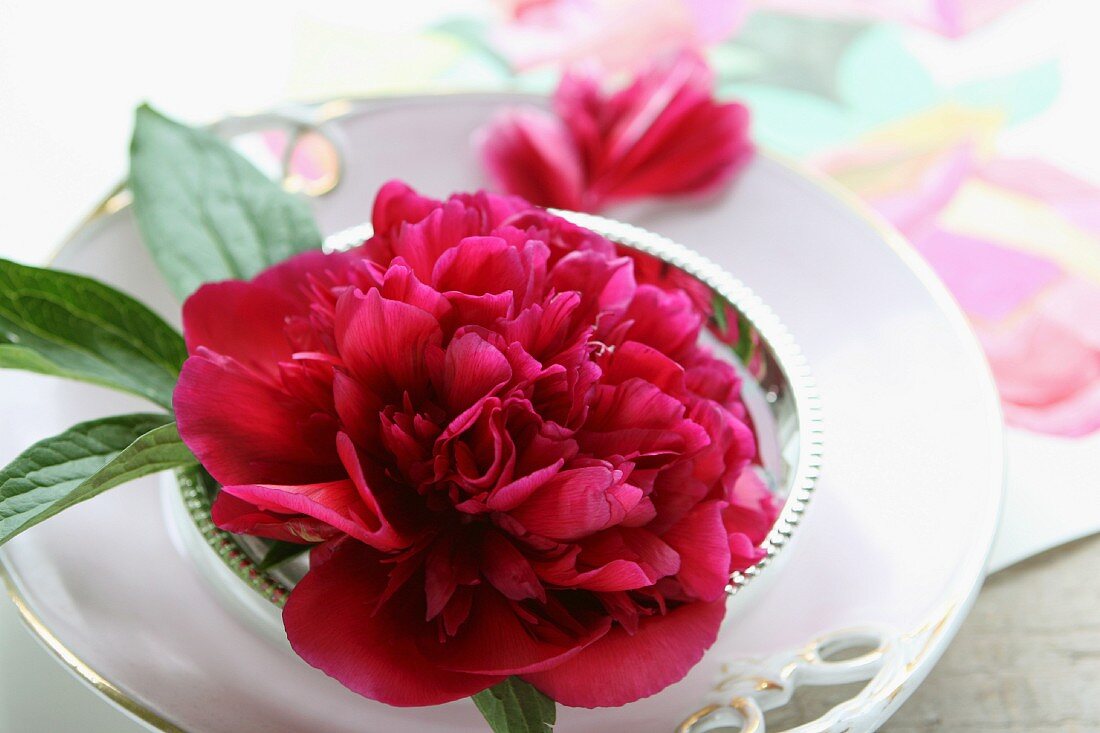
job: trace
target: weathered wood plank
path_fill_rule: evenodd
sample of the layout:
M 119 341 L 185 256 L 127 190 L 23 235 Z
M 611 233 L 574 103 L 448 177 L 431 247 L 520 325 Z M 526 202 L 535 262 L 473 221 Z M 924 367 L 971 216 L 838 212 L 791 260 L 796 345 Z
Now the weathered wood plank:
M 1100 537 L 1091 538 L 1036 556 L 989 578 L 973 610 L 951 647 L 920 689 L 881 730 L 885 733 L 1078 733 L 1100 731 Z M 769 730 L 782 730 L 818 715 L 838 700 L 837 689 L 858 690 L 858 685 L 830 690 L 801 690 L 787 710 L 768 716 Z

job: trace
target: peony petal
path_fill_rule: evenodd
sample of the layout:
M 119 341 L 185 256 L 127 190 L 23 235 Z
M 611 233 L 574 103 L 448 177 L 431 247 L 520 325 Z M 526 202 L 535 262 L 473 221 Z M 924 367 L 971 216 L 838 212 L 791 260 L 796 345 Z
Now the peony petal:
M 411 506 L 409 501 L 399 502 L 391 490 L 382 496 L 368 483 L 355 445 L 345 432 L 337 435 L 337 448 L 342 462 L 347 471 L 360 503 L 354 507 L 353 516 L 362 529 L 359 533 L 348 532 L 365 543 L 381 551 L 391 551 L 408 547 L 415 538 L 415 533 L 401 531 L 390 517 L 400 517 L 402 526 L 410 526 L 419 513 Z
M 401 226 L 389 241 L 389 248 L 394 257 L 398 257 L 410 267 L 421 282 L 430 283 L 433 271 L 440 256 L 457 245 L 464 238 L 482 233 L 482 213 L 476 209 L 468 207 L 462 202 L 452 199 L 442 204 L 420 222 Z
M 525 290 L 529 275 L 520 251 L 502 238 L 494 236 L 465 237 L 460 243 L 442 252 L 434 266 L 431 281 L 432 286 L 440 292 L 453 291 L 475 296 L 512 291 L 518 301 Z
M 542 205 L 591 210 L 636 197 L 708 192 L 726 183 L 752 157 L 748 108 L 738 103 L 718 103 L 713 96 L 713 74 L 698 51 L 685 51 L 670 55 L 655 54 L 658 60 L 625 87 L 611 94 L 602 93 L 599 80 L 593 74 L 574 70 L 565 73 L 554 95 L 554 116 L 539 110 L 507 110 L 482 129 L 480 143 L 483 164 L 498 187 L 521 194 Z
M 328 351 L 331 343 L 318 336 L 319 324 L 331 322 L 332 289 L 355 276 L 357 269 L 364 264 L 361 252 L 354 250 L 346 252 L 327 253 L 307 250 L 263 271 L 250 282 L 229 281 L 211 284 L 195 301 L 184 303 L 184 328 L 193 352 L 200 344 L 222 354 L 234 357 L 252 367 L 272 372 L 271 358 L 284 360 L 290 357 L 289 345 L 297 351 Z
M 201 349 L 185 362 L 173 396 L 173 404 L 181 437 L 207 470 L 222 484 L 263 482 L 284 483 L 306 483 L 340 478 L 341 471 L 334 446 L 335 423 L 331 416 L 317 413 L 315 408 L 284 393 L 268 380 L 247 370 L 231 359 Z
M 540 110 L 518 109 L 504 111 L 480 131 L 477 143 L 483 164 L 496 186 L 502 190 L 519 195 L 535 204 L 570 209 L 580 209 L 583 183 L 582 166 L 565 126 L 552 116 Z
M 520 674 L 548 669 L 578 654 L 587 646 L 605 635 L 610 627 L 610 619 L 604 618 L 588 623 L 580 636 L 561 638 L 560 634 L 554 633 L 552 640 L 541 638 L 539 624 L 524 621 L 516 613 L 508 600 L 491 588 L 483 588 L 475 593 L 475 600 L 469 616 L 457 635 L 441 644 L 421 645 L 426 653 L 433 653 L 442 667 L 478 674 Z
M 325 282 L 340 281 L 348 270 L 355 267 L 362 260 L 362 255 L 355 250 L 344 252 L 324 252 L 320 250 L 310 250 L 293 256 L 263 271 L 251 281 L 254 285 L 280 293 L 298 304 L 298 312 L 303 313 L 307 312 L 311 301 L 310 289 L 313 280 L 320 280 Z
M 745 534 L 736 532 L 729 535 L 729 545 L 731 557 L 730 571 L 742 571 L 759 561 L 766 555 L 765 550 L 757 545 Z
M 581 294 L 575 291 L 554 294 L 545 305 L 533 305 L 525 309 L 514 318 L 498 324 L 499 331 L 510 342 L 518 343 L 533 358 L 545 362 L 561 354 L 563 350 L 575 344 L 578 349 L 586 343 L 590 325 L 584 321 Z
M 227 485 L 222 488 L 223 492 L 253 504 L 262 510 L 312 517 L 369 545 L 381 544 L 378 540 L 379 532 L 368 525 L 362 514 L 362 503 L 352 481 L 344 480 L 324 483 L 300 485 Z M 398 549 L 399 545 L 381 547 L 387 550 Z
M 385 272 L 380 290 L 383 298 L 410 304 L 433 315 L 439 320 L 445 318 L 451 309 L 449 302 L 444 296 L 418 279 L 412 269 L 399 264 L 393 264 Z
M 576 437 L 582 449 L 593 455 L 617 455 L 642 465 L 665 463 L 681 456 L 691 456 L 709 444 L 710 438 L 700 425 L 684 417 L 684 407 L 681 402 L 641 379 L 633 378 L 614 386 L 598 385 L 593 392 L 587 421 Z
M 578 291 L 584 299 L 584 311 L 589 322 L 593 322 L 596 311 L 618 311 L 625 307 L 635 295 L 636 286 L 633 273 L 633 261 L 626 257 L 609 259 L 595 251 L 577 251 L 567 255 L 560 260 L 550 274 L 550 282 L 558 292 Z
M 594 251 L 609 259 L 616 256 L 616 248 L 609 240 L 593 231 L 579 226 L 539 208 L 527 208 L 508 219 L 506 224 L 527 231 L 530 237 L 545 241 L 550 251 L 549 266 L 553 266 L 562 257 L 574 251 Z
M 564 464 L 564 459 L 559 459 L 547 466 L 525 474 L 510 483 L 496 488 L 491 492 L 487 501 L 487 506 L 494 511 L 509 511 L 525 501 L 533 492 L 537 490 L 553 477 L 558 474 Z
M 703 322 L 703 316 L 695 307 L 688 294 L 682 291 L 666 291 L 654 285 L 638 285 L 625 316 L 634 322 L 627 333 L 627 338 L 650 346 L 674 359 L 680 360 L 696 347 Z
M 722 511 L 724 503 L 715 501 L 708 501 L 697 506 L 675 525 L 662 535 L 662 539 L 681 556 L 681 566 L 677 577 L 686 594 L 703 601 L 715 601 L 724 596 L 731 575 L 729 534 L 723 522 Z
M 522 504 L 509 513 L 530 532 L 553 540 L 568 541 L 583 537 L 610 525 L 625 514 L 612 494 L 612 489 L 622 478 L 621 473 L 601 465 L 560 471 L 549 481 L 538 489 Z
M 415 394 L 422 394 L 428 387 L 425 353 L 429 345 L 440 343 L 442 336 L 439 324 L 434 316 L 412 305 L 382 298 L 376 289 L 364 294 L 360 291 L 350 290 L 341 296 L 337 305 L 335 331 L 337 345 L 344 362 L 355 377 L 376 392 L 389 394 L 394 402 L 405 391 Z
M 440 201 L 422 196 L 402 181 L 390 180 L 381 187 L 375 197 L 371 219 L 374 232 L 378 234 L 386 234 L 396 229 L 402 224 L 419 222 L 426 218 L 431 212 L 443 205 Z
M 184 332 L 189 353 L 194 354 L 201 346 L 219 354 L 231 357 L 247 367 L 273 377 L 278 376 L 278 362 L 289 361 L 294 350 L 285 334 L 286 318 L 303 310 L 302 304 L 278 291 L 242 281 L 227 281 L 202 285 L 185 301 L 182 312 Z
M 441 391 L 449 407 L 456 413 L 461 412 L 479 400 L 491 395 L 508 382 L 513 374 L 507 358 L 498 349 L 476 333 L 470 332 L 453 339 L 448 345 L 445 354 Z
M 369 446 L 377 443 L 379 430 L 379 413 L 385 405 L 381 397 L 343 371 L 338 370 L 334 373 L 333 390 L 334 405 L 344 431 L 348 433 L 356 444 L 362 446 Z
M 303 515 L 289 515 L 261 510 L 251 503 L 220 490 L 211 508 L 211 518 L 215 525 L 226 531 L 239 534 L 245 534 L 295 543 L 313 543 L 322 542 L 344 535 L 339 530 L 317 519 Z
M 481 570 L 487 580 L 508 599 L 518 601 L 530 598 L 535 598 L 542 602 L 546 602 L 546 593 L 531 564 L 524 554 L 502 532 L 491 530 L 485 534 L 481 550 Z
M 546 671 L 522 674 L 522 678 L 561 704 L 586 708 L 623 705 L 654 694 L 683 678 L 714 642 L 725 613 L 725 599 L 715 601 L 690 603 L 671 610 L 666 614 L 642 619 L 636 632 L 631 636 L 619 625 L 575 656 Z
M 683 366 L 655 348 L 635 341 L 627 341 L 618 345 L 604 365 L 601 383 L 614 385 L 619 384 L 631 378 L 641 378 L 668 394 L 679 394 L 683 392 L 684 386 L 685 370 Z
M 404 590 L 376 609 L 387 584 L 386 566 L 381 563 L 383 556 L 361 544 L 344 540 L 327 552 L 327 559 L 314 565 L 291 593 L 282 615 L 289 642 L 297 654 L 356 693 L 394 706 L 417 706 L 432 705 L 468 697 L 502 680 L 505 675 L 479 675 L 453 671 L 440 667 L 434 654 L 422 652 L 416 638 L 425 634 L 424 612 L 414 593 Z
M 751 468 L 742 471 L 731 492 L 730 504 L 722 513 L 727 532 L 731 535 L 742 532 L 754 546 L 761 544 L 770 532 L 779 513 L 779 508 L 771 492 L 755 470 Z
M 352 253 L 324 253 L 320 251 L 309 251 L 294 256 L 264 271 L 251 281 L 231 280 L 203 285 L 184 302 L 182 313 L 184 331 L 189 353 L 194 354 L 200 346 L 235 359 L 251 368 L 275 375 L 278 362 L 290 359 L 292 349 L 286 334 L 287 319 L 292 316 L 306 316 L 309 312 L 311 279 L 335 277 L 344 272 L 359 259 Z
M 614 559 L 599 567 L 581 572 L 575 566 L 575 556 L 567 556 L 553 562 L 536 564 L 536 569 L 540 578 L 551 585 L 567 588 L 577 588 L 595 592 L 609 592 L 633 590 L 651 586 L 655 579 L 635 562 L 623 559 Z
M 583 540 L 572 550 L 554 561 L 537 563 L 536 570 L 542 579 L 554 585 L 603 592 L 627 591 L 651 586 L 661 578 L 676 574 L 681 567 L 680 558 L 675 551 L 660 538 L 645 529 L 627 528 L 613 528 Z M 579 566 L 592 569 L 583 570 Z

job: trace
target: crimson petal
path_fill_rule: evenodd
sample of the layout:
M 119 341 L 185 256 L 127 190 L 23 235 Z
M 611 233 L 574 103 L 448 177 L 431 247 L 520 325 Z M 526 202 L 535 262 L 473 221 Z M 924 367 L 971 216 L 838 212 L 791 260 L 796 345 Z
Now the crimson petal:
M 326 541 L 344 535 L 339 530 L 315 518 L 303 515 L 292 515 L 261 510 L 252 503 L 241 499 L 223 491 L 218 493 L 211 509 L 211 518 L 214 524 L 225 531 L 262 537 L 294 543 L 313 543 Z
M 682 560 L 678 578 L 685 591 L 695 598 L 705 601 L 713 601 L 723 596 L 730 577 L 730 552 L 729 535 L 723 522 L 722 511 L 724 503 L 715 501 L 709 501 L 698 505 L 662 536 L 663 540 L 679 554 Z
M 316 412 L 315 408 L 285 393 L 269 380 L 246 369 L 233 360 L 200 348 L 184 365 L 172 398 L 180 436 L 206 469 L 222 484 L 261 483 L 306 483 L 338 478 L 340 470 L 334 444 L 335 426 L 330 417 Z
M 440 665 L 451 669 L 478 674 L 496 674 L 509 675 L 540 671 L 551 668 L 580 653 L 583 649 L 608 633 L 610 626 L 610 618 L 594 620 L 579 637 L 566 637 L 554 630 L 554 641 L 539 638 L 539 622 L 550 623 L 544 620 L 534 622 L 521 620 L 510 602 L 492 588 L 482 588 L 476 595 L 470 614 L 456 636 L 438 644 L 430 645 L 422 644 L 422 649 L 439 660 Z
M 583 173 L 582 165 L 566 127 L 552 116 L 542 111 L 520 109 L 501 114 L 485 128 L 478 142 L 483 164 L 499 189 L 517 194 L 539 205 L 575 209 L 582 208 Z
M 690 603 L 674 609 L 664 615 L 644 618 L 633 636 L 619 625 L 575 656 L 546 671 L 522 674 L 522 678 L 561 704 L 587 708 L 623 705 L 654 694 L 683 678 L 714 642 L 725 613 L 725 599 L 715 601 Z
M 336 339 L 341 355 L 352 374 L 365 384 L 398 394 L 404 391 L 419 393 L 427 387 L 426 350 L 430 344 L 439 344 L 442 336 L 438 321 L 429 313 L 409 304 L 382 298 L 377 290 L 373 289 L 364 295 L 361 291 L 351 290 L 342 295 L 337 305 L 336 320 Z
M 350 480 L 301 485 L 225 485 L 221 491 L 251 503 L 263 510 L 304 515 L 314 518 L 365 543 L 372 545 L 379 544 L 379 530 L 371 530 L 362 516 L 362 504 L 355 486 Z M 386 543 L 382 549 L 396 549 L 394 544 Z
M 316 562 L 291 593 L 282 615 L 291 648 L 303 659 L 357 693 L 388 704 L 403 707 L 433 705 L 467 697 L 501 681 L 505 675 L 470 674 L 443 668 L 420 648 L 416 639 L 423 629 L 424 608 L 415 601 L 415 595 L 402 590 L 379 608 L 379 601 L 387 586 L 386 566 L 380 563 L 383 556 L 355 541 L 343 541 L 326 553 L 323 562 Z
M 559 471 L 546 483 L 535 490 L 527 500 L 509 513 L 529 531 L 537 535 L 560 541 L 567 541 L 583 537 L 611 525 L 625 514 L 613 489 L 622 481 L 621 473 L 601 465 Z

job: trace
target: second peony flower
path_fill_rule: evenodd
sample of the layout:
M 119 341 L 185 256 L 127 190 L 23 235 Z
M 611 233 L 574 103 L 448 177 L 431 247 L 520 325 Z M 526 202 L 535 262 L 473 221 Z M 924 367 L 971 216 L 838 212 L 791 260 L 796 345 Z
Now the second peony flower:
M 723 188 L 752 158 L 754 148 L 749 136 L 750 114 L 742 103 L 718 101 L 714 95 L 714 73 L 697 52 L 685 50 L 671 55 L 661 55 L 619 89 L 594 68 L 574 69 L 564 75 L 552 98 L 552 111 L 525 107 L 504 110 L 478 132 L 477 143 L 483 165 L 495 187 L 543 206 L 592 211 L 639 198 L 706 194 Z
M 222 487 L 214 506 L 213 521 L 228 531 L 312 545 L 309 571 L 291 594 L 283 613 L 287 636 L 298 654 L 357 693 L 396 706 L 431 705 L 469 696 L 516 674 L 561 704 L 586 707 L 622 705 L 657 692 L 682 678 L 715 640 L 723 616 L 730 573 L 755 563 L 776 509 L 747 466 L 755 459 L 755 444 L 734 369 L 699 343 L 707 322 L 706 303 L 643 257 L 517 198 L 478 193 L 433 200 L 391 181 L 376 196 L 372 237 L 348 252 L 301 254 L 249 280 L 204 285 L 183 306 L 188 357 L 173 398 L 181 437 Z

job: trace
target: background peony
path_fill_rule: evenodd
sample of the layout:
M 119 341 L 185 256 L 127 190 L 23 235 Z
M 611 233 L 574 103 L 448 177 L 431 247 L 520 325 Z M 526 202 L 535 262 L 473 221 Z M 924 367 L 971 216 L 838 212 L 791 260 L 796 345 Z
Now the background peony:
M 517 199 L 478 193 L 436 202 L 393 182 L 381 189 L 373 211 L 374 237 L 347 254 L 306 253 L 252 279 L 205 285 L 186 302 L 183 319 L 189 352 L 174 398 L 180 434 L 223 488 L 213 509 L 214 522 L 230 531 L 314 544 L 310 570 L 291 595 L 283 615 L 290 643 L 303 658 L 363 695 L 395 705 L 431 705 L 470 695 L 517 674 L 562 704 L 583 706 L 620 705 L 654 693 L 681 678 L 713 642 L 724 614 L 729 573 L 753 563 L 776 513 L 769 496 L 745 467 L 756 454 L 734 370 L 696 344 L 704 317 L 689 295 L 666 280 L 656 285 L 637 278 L 633 260 L 604 239 Z
M 707 193 L 723 187 L 750 159 L 754 148 L 748 136 L 750 117 L 747 107 L 734 102 L 717 102 L 713 96 L 713 73 L 701 56 L 689 50 L 658 58 L 624 87 L 614 91 L 604 88 L 604 81 L 592 68 L 565 73 L 553 97 L 553 113 L 532 107 L 503 111 L 478 134 L 482 161 L 495 186 L 539 205 L 596 212 L 608 205 L 641 197 Z

